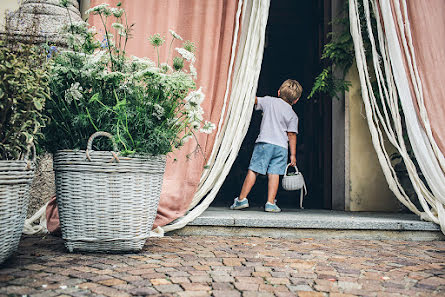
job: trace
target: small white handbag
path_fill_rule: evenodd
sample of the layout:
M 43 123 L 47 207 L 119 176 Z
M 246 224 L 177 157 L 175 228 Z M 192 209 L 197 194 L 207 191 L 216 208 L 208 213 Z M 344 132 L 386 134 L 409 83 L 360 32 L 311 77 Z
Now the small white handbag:
M 282 186 L 284 190 L 290 191 L 301 190 L 300 197 L 300 209 L 304 209 L 302 204 L 304 196 L 305 195 L 307 194 L 307 191 L 303 175 L 302 174 L 298 169 L 297 166 L 294 166 L 295 170 L 295 173 L 288 173 L 288 169 L 290 165 L 289 163 L 286 168 L 285 174 L 283 177 L 282 182 Z

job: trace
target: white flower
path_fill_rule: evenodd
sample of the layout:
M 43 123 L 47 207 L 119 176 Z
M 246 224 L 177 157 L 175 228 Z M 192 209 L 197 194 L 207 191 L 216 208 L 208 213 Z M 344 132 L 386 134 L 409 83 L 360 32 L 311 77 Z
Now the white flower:
M 106 54 L 108 54 L 104 51 L 97 51 L 90 55 L 88 60 L 88 64 L 96 64 L 103 61 L 103 59 L 107 57 Z
M 193 79 L 196 79 L 197 77 L 197 73 L 196 69 L 193 64 L 190 64 L 190 68 L 189 66 L 191 77 L 192 75 Z
M 183 40 L 183 38 L 175 32 L 174 31 L 170 29 L 169 31 L 174 38 L 176 39 Z
M 216 126 L 215 124 L 208 121 L 205 121 L 204 125 L 203 126 L 200 130 L 200 132 L 207 134 L 208 134 L 212 133 L 215 128 L 216 130 Z
M 196 121 L 191 122 L 191 127 L 195 130 L 196 130 L 200 127 L 200 123 L 202 122 L 196 120 Z
M 87 11 L 84 13 L 89 14 L 92 12 L 97 12 L 95 13 L 101 12 L 106 9 L 109 5 L 110 4 L 100 4 L 96 6 L 87 10 Z
M 201 106 L 193 106 L 186 104 L 187 116 L 192 122 L 197 121 L 201 122 L 203 119 L 204 110 L 203 110 Z M 198 122 L 198 126 L 199 128 L 199 124 Z
M 191 93 L 187 96 L 186 96 L 184 100 L 191 105 L 200 105 L 203 101 L 205 97 L 204 93 L 202 92 L 202 88 L 201 86 L 198 90 L 190 92 Z
M 124 11 L 123 9 L 113 8 L 110 9 L 110 10 L 113 15 L 117 18 L 119 18 L 123 15 Z
M 123 30 L 125 29 L 123 25 L 119 23 L 114 23 L 113 22 L 112 27 L 118 30 Z
M 97 30 L 95 26 L 91 26 L 87 31 L 92 34 L 96 34 L 97 32 Z
M 186 133 L 188 134 L 184 135 L 180 141 L 181 145 L 183 145 L 191 139 L 193 135 L 191 134 L 193 133 Z
M 164 108 L 160 105 L 156 103 L 156 104 L 153 105 L 154 111 L 153 109 L 153 114 L 158 120 L 162 120 L 161 119 L 165 112 Z
M 179 123 L 178 118 L 174 117 L 175 118 L 168 118 L 167 121 L 167 125 L 171 127 L 178 127 L 180 125 L 180 121 Z
M 114 23 L 113 22 L 112 27 L 116 29 L 119 35 L 124 36 L 125 36 L 125 28 L 122 24 L 118 23 Z
M 160 68 L 163 73 L 173 72 L 173 70 L 171 66 L 170 66 L 166 63 L 161 63 Z
M 191 52 L 183 48 L 175 48 L 176 51 L 185 59 L 189 62 L 194 63 L 196 60 L 195 55 Z
M 137 71 L 142 70 L 149 68 L 156 68 L 156 63 L 147 58 L 141 58 L 134 56 L 131 57 L 131 62 L 133 69 Z
M 69 105 L 73 100 L 79 101 L 83 98 L 83 94 L 82 93 L 83 89 L 78 82 L 76 82 L 70 85 L 72 86 L 67 90 L 65 92 L 65 99 Z

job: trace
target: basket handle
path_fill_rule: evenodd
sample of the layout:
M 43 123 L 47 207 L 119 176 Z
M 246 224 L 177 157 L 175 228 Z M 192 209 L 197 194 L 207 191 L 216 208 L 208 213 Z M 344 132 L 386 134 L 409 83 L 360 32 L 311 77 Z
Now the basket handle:
M 32 167 L 31 163 L 36 164 L 36 148 L 33 142 L 31 142 L 26 148 L 26 153 L 23 157 L 23 159 L 26 163 L 26 167 L 29 171 Z M 31 160 L 30 158 L 31 156 Z
M 31 162 L 36 163 L 36 148 L 33 142 L 27 146 L 27 150 L 25 156 L 24 155 L 24 160 L 27 161 L 31 160 Z M 29 158 L 31 155 L 31 159 Z
M 104 136 L 109 138 L 110 139 L 111 139 L 113 146 L 113 151 L 111 151 L 111 153 L 113 156 L 111 163 L 115 158 L 118 163 L 120 161 L 116 152 L 118 151 L 116 142 L 114 141 L 113 137 L 110 133 L 102 131 L 98 131 L 98 132 L 93 133 L 90 137 L 87 144 L 86 155 L 87 159 L 92 162 L 89 152 L 94 150 L 92 150 L 92 145 L 95 138 L 97 137 Z
M 288 171 L 288 169 L 291 164 L 290 163 L 286 166 L 285 175 L 287 175 Z M 295 169 L 295 173 L 298 174 L 299 172 L 299 171 L 296 165 L 292 167 L 296 168 Z

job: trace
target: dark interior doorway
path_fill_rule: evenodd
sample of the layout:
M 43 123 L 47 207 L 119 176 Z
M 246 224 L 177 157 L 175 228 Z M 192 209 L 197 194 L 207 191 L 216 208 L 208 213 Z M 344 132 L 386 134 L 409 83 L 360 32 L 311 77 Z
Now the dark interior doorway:
M 276 96 L 281 83 L 288 78 L 297 79 L 304 88 L 303 96 L 293 108 L 299 118 L 299 133 L 297 137 L 297 165 L 305 178 L 308 189 L 308 194 L 304 201 L 304 208 L 321 209 L 332 209 L 331 198 L 331 99 L 319 97 L 307 99 L 316 76 L 321 70 L 320 58 L 330 20 L 330 0 L 271 0 L 262 67 L 258 83 L 257 96 L 263 96 L 267 95 Z M 240 150 L 238 156 L 231 169 L 212 206 L 229 206 L 238 195 L 245 177 L 256 138 L 258 134 L 262 116 L 260 112 L 254 111 L 252 117 L 251 124 Z M 267 199 L 267 176 L 259 176 L 249 196 L 249 202 L 251 206 L 263 206 Z M 278 204 L 282 208 L 299 208 L 299 192 L 286 192 L 280 185 L 277 196 Z

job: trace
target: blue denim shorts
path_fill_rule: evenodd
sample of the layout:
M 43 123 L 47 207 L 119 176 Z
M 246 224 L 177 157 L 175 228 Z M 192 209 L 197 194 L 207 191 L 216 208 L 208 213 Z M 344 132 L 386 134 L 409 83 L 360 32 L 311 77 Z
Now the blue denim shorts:
M 266 143 L 261 142 L 255 144 L 254 150 L 251 159 L 250 164 L 248 169 L 260 174 L 265 175 L 266 173 L 273 174 L 284 175 L 286 170 L 287 162 L 287 158 L 288 154 L 287 149 L 277 145 Z

